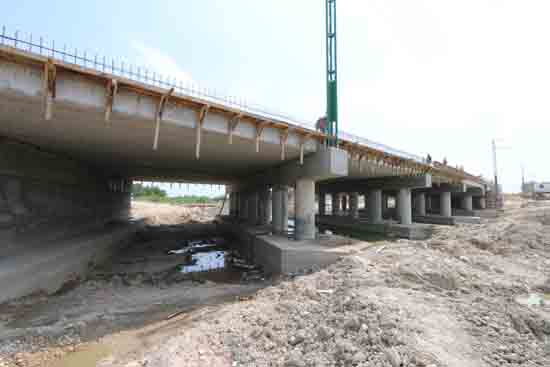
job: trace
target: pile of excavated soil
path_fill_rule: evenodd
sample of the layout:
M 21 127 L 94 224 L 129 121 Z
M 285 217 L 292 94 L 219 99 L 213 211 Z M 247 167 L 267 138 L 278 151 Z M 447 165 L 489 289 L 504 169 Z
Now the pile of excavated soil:
M 98 365 L 103 367 L 118 366 L 295 366 L 367 366 L 371 367 L 430 366 L 550 366 L 550 228 L 544 218 L 550 206 L 515 205 L 496 220 L 483 220 L 482 224 L 439 228 L 433 239 L 426 241 L 401 240 L 361 246 L 360 250 L 322 271 L 283 281 L 261 290 L 251 299 L 202 309 L 174 319 L 153 329 L 133 331 L 133 335 L 140 340 L 139 347 L 113 352 Z M 158 330 L 162 330 L 162 337 L 152 338 Z
M 216 312 L 187 325 L 160 344 L 106 361 L 103 366 L 125 365 L 134 366 L 312 366 L 550 366 L 550 227 L 539 220 L 550 207 L 514 208 L 500 218 L 472 226 L 441 227 L 432 240 L 384 242 L 348 257 L 323 271 L 284 282 L 260 291 L 253 300 L 224 306 Z
M 137 219 L 144 219 L 146 224 L 153 225 L 173 225 L 189 223 L 199 223 L 212 222 L 219 213 L 220 209 L 218 206 L 196 205 L 176 205 L 133 200 L 131 208 L 132 216 Z

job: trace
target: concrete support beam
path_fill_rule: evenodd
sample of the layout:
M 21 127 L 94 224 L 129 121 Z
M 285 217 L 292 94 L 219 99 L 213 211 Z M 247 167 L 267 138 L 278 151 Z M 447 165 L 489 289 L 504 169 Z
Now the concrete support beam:
M 472 195 L 464 195 L 462 198 L 462 209 L 469 211 L 472 211 L 473 209 L 473 200 Z
M 354 192 L 350 193 L 350 216 L 356 220 L 359 216 L 359 212 L 358 208 L 359 204 L 359 193 L 357 192 Z
M 451 217 L 452 215 L 452 207 L 451 192 L 442 192 L 440 198 L 440 203 L 441 215 L 445 217 Z
M 296 240 L 306 240 L 315 238 L 315 182 L 310 179 L 301 179 L 296 182 L 295 197 L 295 236 Z
M 411 190 L 408 188 L 403 188 L 399 190 L 397 203 L 399 216 L 401 224 L 408 225 L 412 224 L 412 213 Z
M 318 214 L 324 216 L 326 213 L 326 193 L 322 192 L 320 194 L 319 192 L 319 197 L 318 204 L 319 202 Z
M 273 187 L 272 200 L 272 217 L 273 231 L 278 234 L 282 234 L 287 232 L 288 228 L 288 186 L 278 185 Z
M 417 193 L 415 196 L 415 202 L 416 214 L 420 216 L 425 216 L 426 214 L 426 197 L 425 193 Z
M 431 195 L 427 194 L 426 197 L 426 207 L 427 211 L 432 211 L 432 199 Z
M 382 190 L 373 190 L 368 193 L 367 200 L 367 205 L 368 219 L 370 223 L 382 223 Z
M 413 176 L 398 176 L 375 178 L 355 180 L 347 178 L 338 180 L 337 179 L 327 182 L 318 183 L 319 191 L 336 192 L 353 192 L 358 190 L 358 188 L 369 191 L 379 189 L 391 191 L 392 190 L 398 190 L 402 188 L 419 189 L 426 189 L 432 187 L 432 178 L 430 174 L 423 174 L 425 175 Z

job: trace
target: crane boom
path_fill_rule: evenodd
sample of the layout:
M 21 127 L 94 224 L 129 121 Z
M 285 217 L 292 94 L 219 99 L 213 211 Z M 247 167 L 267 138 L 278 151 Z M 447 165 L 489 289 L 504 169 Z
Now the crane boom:
M 326 33 L 327 61 L 327 103 L 325 133 L 329 136 L 328 145 L 337 146 L 338 128 L 338 114 L 337 67 L 337 47 L 336 24 L 336 0 L 326 0 Z

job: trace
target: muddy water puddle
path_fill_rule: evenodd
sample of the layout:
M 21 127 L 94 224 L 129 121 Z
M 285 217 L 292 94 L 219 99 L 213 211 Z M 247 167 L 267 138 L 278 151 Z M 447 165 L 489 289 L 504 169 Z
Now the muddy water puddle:
M 241 280 L 263 280 L 263 273 L 261 267 L 249 262 L 241 256 L 238 251 L 228 247 L 226 241 L 222 238 L 208 238 L 206 239 L 196 239 L 183 241 L 178 248 L 168 251 L 168 255 L 179 256 L 182 258 L 182 263 L 178 268 L 179 272 L 186 274 L 199 273 L 226 272 L 241 273 Z
M 53 362 L 48 366 L 53 367 L 95 367 L 100 361 L 108 356 L 113 352 L 112 348 L 104 344 L 94 343 L 76 351 L 68 354 Z

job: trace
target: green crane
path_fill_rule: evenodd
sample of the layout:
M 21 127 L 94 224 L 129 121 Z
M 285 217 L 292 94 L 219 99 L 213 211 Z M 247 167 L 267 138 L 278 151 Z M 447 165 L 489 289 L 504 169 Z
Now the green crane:
M 337 146 L 338 142 L 338 104 L 337 81 L 337 50 L 336 21 L 336 0 L 326 0 L 326 40 L 327 46 L 326 50 L 327 82 L 327 98 L 326 121 L 324 125 L 324 131 L 328 138 L 328 145 L 333 146 Z

